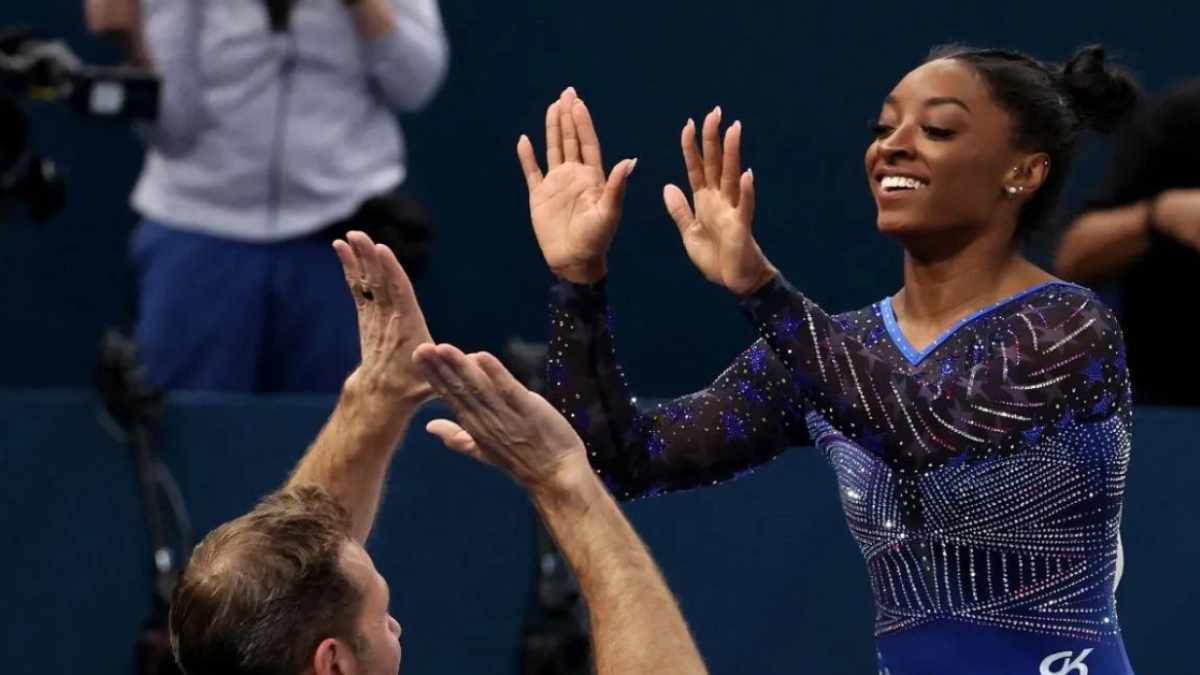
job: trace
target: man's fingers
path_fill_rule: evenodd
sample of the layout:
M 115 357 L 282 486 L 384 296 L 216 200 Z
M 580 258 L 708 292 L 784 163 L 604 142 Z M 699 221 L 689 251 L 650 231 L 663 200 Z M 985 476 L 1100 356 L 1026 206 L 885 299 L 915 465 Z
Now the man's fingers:
M 514 408 L 517 413 L 522 414 L 529 411 L 531 402 L 529 398 L 530 391 L 492 354 L 484 352 L 472 355 L 482 371 L 490 380 L 493 386 L 503 400 Z
M 475 440 L 467 431 L 457 424 L 449 420 L 437 419 L 428 423 L 426 427 L 427 432 L 438 437 L 447 447 L 453 450 L 473 457 L 481 461 L 489 463 L 483 456 Z
M 347 234 L 347 239 L 353 247 L 358 258 L 362 275 L 362 282 L 365 287 L 363 293 L 367 299 L 378 305 L 388 305 L 390 300 L 388 296 L 388 290 L 373 241 L 364 233 L 357 231 L 352 231 Z
M 362 294 L 362 289 L 360 284 L 361 274 L 356 254 L 347 242 L 339 239 L 334 241 L 333 247 L 343 267 L 344 275 L 357 307 L 361 309 L 366 302 Z
M 438 353 L 435 344 L 424 344 L 418 346 L 413 355 L 413 360 L 439 398 L 449 405 L 455 413 L 461 416 L 469 412 L 472 408 L 471 400 L 460 395 L 466 389 L 459 381 L 455 373 Z
M 470 399 L 476 408 L 502 409 L 495 386 L 475 361 L 469 358 L 455 346 L 447 344 L 441 344 L 436 347 L 438 358 L 451 369 L 460 389 L 457 393 L 461 398 Z
M 388 246 L 376 243 L 375 248 L 384 281 L 387 287 L 388 294 L 397 311 L 406 314 L 418 312 L 419 308 L 413 287 L 409 278 L 393 252 Z

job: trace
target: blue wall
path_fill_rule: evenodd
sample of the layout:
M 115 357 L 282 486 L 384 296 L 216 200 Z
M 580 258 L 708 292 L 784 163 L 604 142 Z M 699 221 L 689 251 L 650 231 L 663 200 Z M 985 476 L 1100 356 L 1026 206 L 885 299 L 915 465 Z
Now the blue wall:
M 873 673 L 872 610 L 865 566 L 844 525 L 833 474 L 814 450 L 797 448 L 749 478 L 719 487 L 633 503 L 626 509 L 654 553 L 679 599 L 713 673 L 850 675 Z M 131 456 L 98 426 L 95 402 L 89 395 L 48 392 L 44 394 L 0 394 L 0 528 L 7 544 L 0 560 L 4 611 L 0 613 L 0 650 L 11 673 L 126 675 L 132 672 L 133 644 L 149 602 L 150 560 Z M 442 449 L 420 428 L 442 409 L 427 406 L 397 457 L 369 549 L 393 589 L 394 611 L 405 627 L 404 675 L 515 675 L 518 642 L 533 575 L 534 513 L 522 494 L 498 473 Z M 1200 457 L 1179 442 L 1200 435 L 1200 415 L 1144 410 L 1137 419 L 1123 533 L 1128 565 L 1117 597 L 1129 652 L 1137 673 L 1195 673 L 1194 640 L 1200 629 L 1194 605 L 1200 594 L 1200 579 L 1189 562 L 1200 557 L 1195 530 L 1194 477 L 1200 474 Z M 249 509 L 260 496 L 276 488 L 325 420 L 331 402 L 320 398 L 270 402 L 194 397 L 167 407 L 164 453 L 181 484 L 200 533 Z
M 547 276 L 527 224 L 524 187 L 512 151 L 520 131 L 538 137 L 544 106 L 565 84 L 577 85 L 598 119 L 610 162 L 625 156 L 641 157 L 628 197 L 627 214 L 612 257 L 614 296 L 627 372 L 645 396 L 677 393 L 707 383 L 751 337 L 730 300 L 691 269 L 659 201 L 662 184 L 683 179 L 676 137 L 686 117 L 700 115 L 717 103 L 746 126 L 748 163 L 754 167 L 760 191 L 758 227 L 765 250 L 790 277 L 831 309 L 848 309 L 874 301 L 900 284 L 899 249 L 874 234 L 874 213 L 861 170 L 861 153 L 868 141 L 865 125 L 892 84 L 935 43 L 958 41 L 1016 46 L 1046 58 L 1065 59 L 1075 45 L 1103 41 L 1143 74 L 1151 90 L 1198 71 L 1200 4 L 1064 0 L 1048 3 L 926 1 L 921 3 L 748 0 L 739 3 L 656 0 L 462 2 L 442 0 L 453 47 L 452 78 L 431 109 L 408 122 L 414 169 L 410 185 L 426 199 L 442 233 L 434 267 L 417 286 L 437 337 L 473 348 L 496 348 L 509 333 L 542 336 Z M 138 142 L 122 128 L 78 122 L 59 110 L 37 106 L 39 141 L 71 172 L 73 201 L 66 215 L 49 229 L 0 228 L 0 383 L 21 386 L 76 386 L 88 384 L 100 327 L 128 319 L 130 287 L 123 256 L 133 218 L 124 204 L 140 163 Z M 51 27 L 70 38 L 89 58 L 113 57 L 82 32 L 81 0 L 5 1 L 0 4 L 0 25 L 23 20 Z M 661 354 L 684 339 L 693 344 L 689 359 L 662 359 Z M 1080 173 L 1077 189 L 1095 175 L 1095 166 Z

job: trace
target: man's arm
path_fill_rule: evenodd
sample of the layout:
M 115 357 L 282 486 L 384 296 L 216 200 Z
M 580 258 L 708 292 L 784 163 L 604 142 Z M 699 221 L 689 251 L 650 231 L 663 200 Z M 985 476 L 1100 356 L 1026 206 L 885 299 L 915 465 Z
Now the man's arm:
M 708 672 L 677 603 L 650 554 L 607 490 L 599 481 L 585 461 L 560 474 L 551 484 L 530 492 L 534 502 L 580 584 L 589 611 L 597 672 L 601 675 L 664 674 L 695 675 Z
M 504 470 L 527 489 L 580 583 L 589 610 L 597 675 L 700 675 L 707 671 L 679 608 L 647 549 L 589 466 L 583 443 L 568 422 L 546 400 L 524 388 L 493 356 L 486 354 L 467 356 L 450 345 L 422 345 L 414 355 L 435 390 L 455 412 L 459 423 L 442 420 L 431 422 L 428 429 L 451 448 Z
M 348 242 L 334 242 L 357 307 L 363 363 L 347 379 L 337 405 L 325 427 L 292 474 L 284 489 L 306 484 L 317 484 L 329 491 L 351 514 L 353 538 L 362 544 L 367 538 L 380 502 L 386 470 L 415 411 L 430 395 L 429 385 L 413 363 L 412 354 L 416 347 L 431 340 L 411 284 L 393 253 L 386 246 L 374 244 L 364 233 L 350 232 Z

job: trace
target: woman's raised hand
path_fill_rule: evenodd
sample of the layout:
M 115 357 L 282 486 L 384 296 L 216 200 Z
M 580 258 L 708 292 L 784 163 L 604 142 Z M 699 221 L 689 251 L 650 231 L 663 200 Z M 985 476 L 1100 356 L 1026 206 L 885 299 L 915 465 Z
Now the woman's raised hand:
M 754 240 L 751 230 L 755 204 L 754 176 L 751 170 L 742 172 L 740 163 L 741 123 L 736 121 L 726 132 L 723 143 L 720 134 L 721 109 L 717 107 L 705 119 L 702 132 L 703 154 L 697 146 L 695 123 L 689 119 L 682 132 L 682 148 L 694 204 L 694 212 L 682 190 L 674 185 L 667 185 L 664 190 L 664 203 L 679 230 L 689 257 L 706 278 L 742 296 L 749 295 L 770 281 L 777 273 Z
M 627 179 L 636 164 L 636 159 L 627 159 L 618 163 L 607 177 L 604 172 L 599 139 L 587 107 L 572 88 L 567 88 L 558 100 L 549 106 L 546 117 L 546 150 L 547 172 L 543 174 L 528 136 L 521 135 L 517 151 L 529 187 L 531 217 L 538 243 L 551 270 L 560 277 L 575 283 L 595 283 L 607 275 L 606 255 L 619 223 Z

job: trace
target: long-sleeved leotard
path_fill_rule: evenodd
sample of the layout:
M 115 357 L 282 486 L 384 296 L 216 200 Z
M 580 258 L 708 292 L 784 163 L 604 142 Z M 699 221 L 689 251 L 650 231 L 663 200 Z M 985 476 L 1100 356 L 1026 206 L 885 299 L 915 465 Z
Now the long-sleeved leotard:
M 550 399 L 570 417 L 588 444 L 592 462 L 621 499 L 701 486 L 735 476 L 804 440 L 803 426 L 837 471 L 845 515 L 871 570 L 882 664 L 893 674 L 950 672 L 997 673 L 1056 672 L 1081 655 L 1094 672 L 1129 673 L 1117 625 L 1113 589 L 1119 521 L 1129 450 L 1130 415 L 1127 374 L 1120 332 L 1110 312 L 1088 290 L 1064 284 L 1045 284 L 967 318 L 922 352 L 910 346 L 898 329 L 888 300 L 832 318 L 779 278 L 741 305 L 762 336 L 711 388 L 648 412 L 638 411 L 617 367 L 604 288 L 560 284 L 553 290 Z M 1062 663 L 1049 658 L 1071 653 Z
M 807 441 L 801 400 L 794 395 L 791 374 L 762 339 L 742 354 L 710 387 L 651 410 L 642 411 L 630 393 L 615 355 L 605 284 L 586 286 L 563 283 L 552 289 L 552 338 L 547 376 L 551 398 L 586 440 L 590 460 L 616 497 L 629 499 L 714 484 L 737 476 L 777 456 L 786 448 Z

